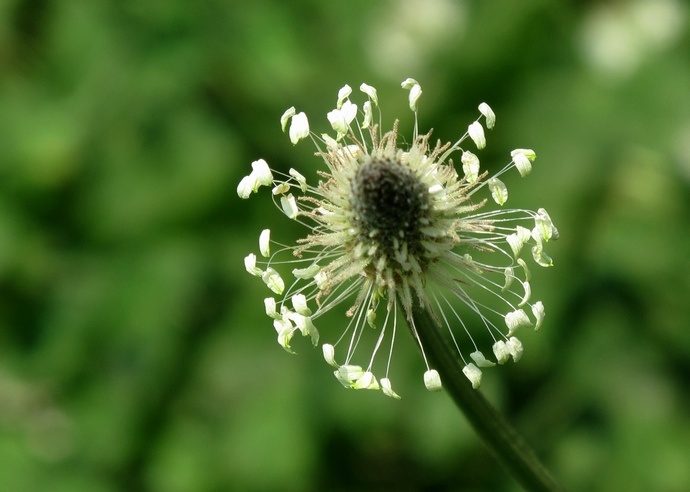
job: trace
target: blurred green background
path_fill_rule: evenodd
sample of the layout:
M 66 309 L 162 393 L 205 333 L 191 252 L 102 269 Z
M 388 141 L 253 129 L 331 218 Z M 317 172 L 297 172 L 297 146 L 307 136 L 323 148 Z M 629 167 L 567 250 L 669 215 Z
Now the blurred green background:
M 385 122 L 401 116 L 402 133 L 409 135 L 410 118 L 400 81 L 413 76 L 423 85 L 419 127 L 444 141 L 458 138 L 484 100 L 498 113 L 482 162 L 498 167 L 514 147 L 534 148 L 539 156 L 530 178 L 507 177 L 513 207 L 547 207 L 562 235 L 548 250 L 558 266 L 534 272 L 533 291 L 548 309 L 542 331 L 521 336 L 526 351 L 521 363 L 485 372 L 482 390 L 533 444 L 553 472 L 573 491 L 688 491 L 690 481 L 690 7 L 680 0 L 562 2 L 421 0 L 269 1 L 0 0 L 0 489 L 10 491 L 316 491 L 397 490 L 515 491 L 519 489 L 483 448 L 445 394 L 426 393 L 420 379 L 424 366 L 409 335 L 399 334 L 393 378 L 402 401 L 341 388 L 318 351 L 296 339 L 297 358 L 287 354 L 275 343 L 275 332 L 263 312 L 264 285 L 244 272 L 242 257 L 256 249 L 259 231 L 270 226 L 277 241 L 303 232 L 274 210 L 267 193 L 240 202 L 234 190 L 254 159 L 265 158 L 276 170 L 320 165 L 309 142 L 293 147 L 278 125 L 281 113 L 292 104 L 307 112 L 317 134 L 329 129 L 324 113 L 333 108 L 338 88 L 367 82 L 378 88 Z M 340 334 L 342 319 L 333 317 L 331 326 L 318 325 L 324 338 Z

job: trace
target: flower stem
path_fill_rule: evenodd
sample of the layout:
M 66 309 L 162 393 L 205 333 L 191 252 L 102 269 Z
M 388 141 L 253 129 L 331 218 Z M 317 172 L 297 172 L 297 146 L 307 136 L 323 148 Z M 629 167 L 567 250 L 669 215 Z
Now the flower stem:
M 462 371 L 462 367 L 450 346 L 427 311 L 416 307 L 413 314 L 415 327 L 420 341 L 434 369 L 438 371 L 444 386 L 482 440 L 495 457 L 520 484 L 528 491 L 560 491 L 564 490 L 554 479 L 541 462 L 534 451 L 479 391 L 474 389 Z

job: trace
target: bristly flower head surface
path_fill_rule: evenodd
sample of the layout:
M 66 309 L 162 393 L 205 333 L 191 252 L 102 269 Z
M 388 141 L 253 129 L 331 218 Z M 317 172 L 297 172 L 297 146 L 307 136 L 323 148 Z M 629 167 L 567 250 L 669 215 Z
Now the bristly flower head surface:
M 439 327 L 447 330 L 463 362 L 465 374 L 475 388 L 479 386 L 483 368 L 521 358 L 523 347 L 515 333 L 522 327 L 540 328 L 545 314 L 543 303 L 531 300 L 530 271 L 521 253 L 528 248 L 538 266 L 552 266 L 543 244 L 559 235 L 547 212 L 502 208 L 508 199 L 508 190 L 498 177 L 514 167 L 522 177 L 529 174 L 536 155 L 531 149 L 517 149 L 511 152 L 511 161 L 493 177 L 481 171 L 478 155 L 462 147 L 470 140 L 478 150 L 486 146 L 485 129 L 493 128 L 496 116 L 486 103 L 479 104 L 479 116 L 456 143 L 430 145 L 430 133 L 417 135 L 417 105 L 423 90 L 414 79 L 406 79 L 401 86 L 409 92 L 409 105 L 415 117 L 412 145 L 400 148 L 397 122 L 386 134 L 380 131 L 381 114 L 376 89 L 364 83 L 359 87 L 366 99 L 360 108 L 349 99 L 353 91 L 347 85 L 339 91 L 335 109 L 326 115 L 335 134 L 312 134 L 306 114 L 291 108 L 282 115 L 281 124 L 294 145 L 310 136 L 325 166 L 319 182 L 311 185 L 295 168 L 278 178 L 263 159 L 251 163 L 253 171 L 240 182 L 237 194 L 245 199 L 262 186 L 271 186 L 274 202 L 285 215 L 307 227 L 309 233 L 292 247 L 272 242 L 268 228 L 259 235 L 260 261 L 254 253 L 245 258 L 246 271 L 260 278 L 277 297 L 265 298 L 266 314 L 272 319 L 280 346 L 292 353 L 291 338 L 298 332 L 310 338 L 315 347 L 319 343 L 318 318 L 337 306 L 346 305 L 345 327 L 334 342 L 322 344 L 324 359 L 335 368 L 335 376 L 345 387 L 357 389 L 381 389 L 385 395 L 397 398 L 388 376 L 399 319 L 405 318 L 421 348 L 427 368 L 423 381 L 429 390 L 441 389 L 440 375 L 427 362 L 412 314 L 414 306 L 428 310 Z M 374 376 L 374 360 L 381 348 L 388 353 L 382 379 Z M 290 265 L 292 279 L 287 285 L 278 269 Z M 477 324 L 489 333 L 477 342 L 472 334 Z M 450 155 L 459 153 L 462 175 L 458 174 Z M 367 349 L 369 359 L 357 364 L 355 356 Z M 277 261 L 278 255 L 291 251 L 293 259 Z M 343 363 L 336 362 L 337 347 L 341 347 Z M 480 348 L 482 342 L 491 346 L 491 353 Z M 488 196 L 499 206 L 490 208 Z M 503 308 L 492 307 L 496 300 Z

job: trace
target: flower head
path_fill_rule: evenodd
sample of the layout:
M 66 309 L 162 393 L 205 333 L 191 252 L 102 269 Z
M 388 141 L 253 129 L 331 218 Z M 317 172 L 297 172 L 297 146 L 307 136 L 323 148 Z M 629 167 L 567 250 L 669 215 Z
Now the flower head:
M 283 130 L 291 120 L 290 138 L 293 143 L 310 136 L 324 165 L 319 183 L 309 184 L 304 176 L 292 168 L 286 176 L 270 170 L 263 159 L 254 163 L 252 173 L 241 181 L 237 194 L 246 199 L 261 186 L 273 186 L 274 201 L 283 214 L 307 227 L 308 233 L 293 246 L 282 246 L 272 254 L 270 230 L 261 231 L 258 248 L 265 261 L 251 254 L 244 260 L 248 273 L 261 278 L 280 299 L 266 298 L 266 313 L 273 321 L 279 344 L 290 353 L 292 336 L 298 332 L 319 344 L 318 318 L 343 305 L 347 321 L 343 330 L 322 345 L 325 361 L 336 369 L 335 376 L 345 387 L 357 389 L 380 389 L 388 396 L 400 398 L 392 388 L 389 372 L 399 320 L 406 319 L 424 354 L 412 314 L 414 306 L 428 310 L 440 329 L 447 330 L 464 363 L 464 373 L 474 387 L 480 386 L 481 369 L 521 358 L 523 346 L 515 334 L 528 325 L 539 330 L 544 318 L 544 304 L 531 301 L 530 273 L 522 254 L 529 242 L 534 262 L 545 267 L 553 263 L 544 251 L 544 243 L 559 236 L 547 212 L 491 207 L 488 196 L 500 207 L 508 200 L 507 187 L 498 177 L 513 168 L 526 177 L 537 154 L 528 149 L 513 150 L 509 164 L 491 177 L 480 169 L 480 157 L 463 146 L 472 141 L 477 150 L 486 147 L 485 126 L 492 129 L 496 115 L 486 103 L 479 104 L 480 116 L 455 143 L 430 143 L 431 134 L 417 134 L 417 107 L 423 90 L 415 79 L 406 79 L 401 86 L 409 92 L 409 105 L 416 119 L 410 146 L 400 146 L 397 120 L 390 131 L 383 133 L 374 121 L 374 111 L 380 112 L 376 89 L 364 83 L 359 87 L 367 99 L 360 108 L 350 100 L 352 89 L 347 85 L 339 91 L 335 109 L 327 113 L 334 135 L 310 133 L 307 116 L 291 108 L 280 117 Z M 431 391 L 441 389 L 441 379 L 425 358 L 424 384 Z M 383 350 L 388 353 L 381 379 L 374 376 L 376 355 Z M 462 175 L 458 174 L 450 155 L 460 153 Z M 286 283 L 278 270 L 291 270 L 292 280 Z M 280 262 L 278 255 L 291 252 L 293 257 Z M 361 362 L 356 358 L 364 351 L 369 357 Z M 475 325 L 484 326 L 480 333 L 473 332 Z M 337 362 L 337 347 L 343 354 Z

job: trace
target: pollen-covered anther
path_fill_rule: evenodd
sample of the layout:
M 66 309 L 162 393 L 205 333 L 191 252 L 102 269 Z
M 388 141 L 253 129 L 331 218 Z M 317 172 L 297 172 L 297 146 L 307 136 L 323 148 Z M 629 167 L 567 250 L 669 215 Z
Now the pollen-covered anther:
M 350 129 L 350 125 L 355 118 L 357 113 L 357 105 L 352 103 L 347 99 L 342 105 L 342 107 L 327 113 L 327 118 L 331 124 L 332 128 L 338 133 L 338 138 L 335 140 L 340 140 L 344 135 L 348 133 Z
M 483 102 L 478 107 L 481 114 L 485 116 L 486 125 L 488 129 L 492 129 L 495 124 L 496 118 L 495 114 L 491 108 L 487 103 Z
M 295 197 L 291 194 L 285 196 L 281 196 L 280 201 L 282 209 L 286 216 L 292 219 L 296 218 L 299 212 L 299 209 L 297 205 Z
M 293 145 L 297 144 L 299 141 L 309 136 L 309 124 L 307 116 L 304 112 L 300 112 L 292 117 L 289 133 L 290 139 Z
M 341 109 L 343 105 L 343 102 L 349 97 L 352 92 L 352 88 L 347 84 L 341 88 L 338 93 L 338 97 L 336 107 L 337 109 Z
M 535 219 L 535 228 L 540 232 L 541 238 L 546 241 L 553 239 L 555 240 L 558 239 L 559 235 L 557 228 L 554 225 L 549 215 L 545 209 L 541 208 L 537 211 Z
M 486 147 L 486 140 L 483 127 L 477 120 L 468 126 L 468 133 L 470 137 L 473 141 L 478 149 L 482 149 Z
M 467 378 L 468 378 L 472 385 L 473 389 L 476 389 L 480 387 L 482 377 L 482 373 L 480 369 L 473 363 L 469 363 L 461 370 Z
M 339 366 L 335 361 L 334 346 L 331 344 L 323 344 L 322 347 L 323 356 L 326 362 L 333 367 L 338 368 Z
M 305 192 L 306 194 L 307 188 L 306 178 L 300 173 L 293 168 L 290 168 L 289 173 L 289 175 L 295 179 L 300 187 L 300 188 L 304 194 Z
M 464 151 L 461 157 L 462 166 L 463 172 L 465 177 L 469 183 L 473 183 L 477 181 L 478 176 L 479 172 L 480 162 L 477 156 L 473 153 L 469 151 Z
M 366 371 L 350 386 L 354 389 L 360 389 L 379 390 L 380 388 L 378 382 L 373 373 L 369 371 Z
M 396 393 L 392 389 L 390 379 L 386 378 L 382 378 L 380 381 L 380 384 L 382 392 L 387 396 L 397 399 L 401 399 L 401 397 Z
M 264 273 L 262 269 L 256 266 L 256 259 L 257 259 L 255 254 L 250 254 L 245 257 L 244 262 L 246 271 L 252 275 L 256 276 L 261 277 Z
M 530 149 L 516 149 L 511 152 L 512 159 L 518 171 L 522 177 L 526 176 L 531 172 L 532 168 L 531 162 L 533 162 L 536 158 L 536 154 Z
M 512 357 L 514 362 L 518 362 L 521 358 L 523 353 L 523 346 L 519 339 L 515 337 L 510 337 L 506 343 L 508 351 Z
M 521 327 L 527 326 L 531 326 L 532 324 L 528 317 L 523 309 L 518 309 L 505 315 L 505 322 L 509 330 L 508 334 L 509 338 L 515 331 Z
M 262 279 L 267 286 L 275 293 L 279 295 L 283 294 L 284 288 L 284 281 L 276 270 L 271 267 L 269 267 L 261 276 Z
M 488 185 L 492 195 L 492 197 L 497 204 L 501 206 L 505 204 L 508 198 L 508 192 L 507 188 L 503 182 L 495 177 L 493 177 L 488 180 Z
M 321 269 L 318 264 L 314 264 L 308 267 L 300 269 L 293 269 L 292 272 L 293 276 L 299 279 L 309 279 L 313 278 L 318 274 Z
M 492 345 L 492 350 L 499 364 L 504 364 L 508 360 L 510 356 L 510 352 L 504 340 L 498 340 Z
M 539 330 L 542 324 L 545 315 L 545 311 L 543 303 L 540 300 L 531 306 L 532 312 L 535 318 L 535 323 L 534 330 L 537 331 Z
M 259 240 L 259 245 L 262 256 L 266 257 L 270 257 L 270 229 L 264 229 L 260 235 Z
M 287 124 L 292 117 L 296 114 L 296 110 L 294 106 L 289 108 L 283 113 L 283 114 L 280 119 L 281 127 L 283 132 L 287 131 L 286 130 Z
M 524 294 L 523 297 L 518 305 L 520 307 L 526 304 L 529 300 L 531 296 L 531 286 L 529 282 L 525 281 L 521 282 L 524 290 Z
M 517 226 L 515 232 L 505 237 L 511 249 L 515 258 L 518 258 L 523 247 L 526 242 L 531 238 L 532 234 L 530 230 L 522 226 Z
M 470 356 L 474 362 L 478 367 L 490 367 L 495 366 L 495 363 L 486 359 L 481 351 L 477 350 L 471 353 Z
M 366 94 L 370 100 L 374 105 L 378 106 L 378 103 L 377 90 L 373 87 L 363 82 L 360 86 L 360 90 Z
M 342 365 L 334 373 L 336 377 L 346 388 L 359 389 L 367 389 L 378 390 L 380 387 L 374 375 L 369 371 L 365 371 L 361 366 L 355 365 Z
M 282 314 L 277 312 L 277 306 L 276 302 L 274 298 L 272 297 L 264 299 L 265 308 L 267 316 L 271 317 L 275 320 L 282 320 L 283 317 Z
M 406 80 L 401 83 L 401 88 L 410 90 L 409 97 L 409 106 L 412 111 L 415 112 L 417 111 L 417 103 L 422 94 L 422 90 L 420 85 L 416 80 L 411 78 L 407 78 Z
M 296 312 L 304 316 L 311 316 L 312 312 L 308 307 L 306 297 L 302 294 L 297 294 L 293 296 L 291 300 L 294 308 Z
M 439 373 L 433 369 L 429 369 L 424 374 L 424 382 L 426 389 L 433 392 L 436 391 L 441 391 L 442 387 L 441 379 Z

